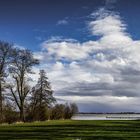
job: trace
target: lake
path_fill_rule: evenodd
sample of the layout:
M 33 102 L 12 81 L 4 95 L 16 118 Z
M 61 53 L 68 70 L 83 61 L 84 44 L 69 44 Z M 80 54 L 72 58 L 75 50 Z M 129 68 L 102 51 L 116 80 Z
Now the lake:
M 96 113 L 98 114 L 94 113 L 96 114 L 76 114 L 70 119 L 75 120 L 140 120 L 140 114 L 138 113 L 129 114 L 128 112 L 128 114 L 124 113 L 125 114 L 121 113 L 106 113 L 102 114 L 98 113 L 100 114 Z

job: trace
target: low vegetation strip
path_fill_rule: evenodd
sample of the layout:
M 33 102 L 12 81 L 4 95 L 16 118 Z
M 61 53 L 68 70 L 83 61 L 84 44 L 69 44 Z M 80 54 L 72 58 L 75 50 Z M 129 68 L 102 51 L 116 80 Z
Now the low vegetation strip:
M 51 121 L 41 122 L 12 124 L 10 125 L 6 124 L 0 125 L 0 140 L 38 140 L 42 139 L 47 140 L 97 140 L 129 140 L 127 139 L 134 140 L 139 140 L 140 138 L 140 121 L 98 121 L 92 120 L 88 121 L 84 120 L 85 121 L 67 120 L 59 120 L 55 121 Z

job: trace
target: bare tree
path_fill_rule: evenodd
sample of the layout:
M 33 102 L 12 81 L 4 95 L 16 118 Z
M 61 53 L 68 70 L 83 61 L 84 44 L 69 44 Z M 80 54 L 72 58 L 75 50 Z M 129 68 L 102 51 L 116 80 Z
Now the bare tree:
M 27 75 L 28 73 L 32 73 L 32 66 L 33 66 L 39 63 L 37 59 L 34 58 L 32 53 L 28 50 L 24 50 L 18 49 L 17 48 L 13 51 L 12 56 L 11 65 L 9 69 L 10 72 L 12 76 L 14 84 L 9 86 L 13 99 L 14 100 L 16 104 L 19 109 L 20 113 L 20 119 L 21 121 L 25 121 L 24 117 L 24 113 L 25 99 L 30 90 L 30 87 L 28 86 L 27 79 Z
M 73 115 L 79 112 L 77 104 L 73 103 L 71 103 L 70 105 L 71 111 L 72 116 Z
M 6 42 L 2 41 L 0 41 L 0 122 L 2 122 L 3 110 L 3 95 L 2 93 L 4 89 L 5 80 L 4 79 L 6 76 L 6 68 L 8 63 L 9 63 L 11 48 L 12 45 Z

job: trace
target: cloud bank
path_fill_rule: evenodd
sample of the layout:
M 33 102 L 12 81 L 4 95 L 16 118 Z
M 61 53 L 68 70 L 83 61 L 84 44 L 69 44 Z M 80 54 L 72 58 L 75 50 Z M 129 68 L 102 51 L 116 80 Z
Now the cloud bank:
M 81 111 L 109 112 L 112 111 L 139 111 L 139 107 L 140 103 L 138 101 L 140 98 L 140 54 L 140 40 L 133 40 L 127 32 L 127 26 L 121 18 L 118 13 L 112 12 L 105 8 L 101 8 L 90 15 L 92 20 L 88 23 L 88 28 L 93 36 L 99 36 L 99 40 L 90 40 L 86 42 L 80 43 L 79 41 L 72 39 L 67 39 L 60 37 L 53 37 L 49 40 L 46 41 L 41 44 L 42 51 L 36 53 L 36 57 L 41 60 L 41 67 L 45 69 L 52 83 L 54 90 L 56 98 L 68 101 L 72 101 L 76 102 L 79 106 Z M 110 5 L 111 3 L 110 1 L 106 1 L 106 5 Z M 113 3 L 116 1 L 111 2 Z

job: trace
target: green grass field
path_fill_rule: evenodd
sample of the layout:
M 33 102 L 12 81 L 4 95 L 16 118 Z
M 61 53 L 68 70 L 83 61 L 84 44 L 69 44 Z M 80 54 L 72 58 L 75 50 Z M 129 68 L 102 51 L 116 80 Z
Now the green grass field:
M 28 123 L 22 124 L 2 125 L 0 127 L 0 140 L 38 140 L 42 139 L 47 140 L 125 140 L 129 139 L 134 140 L 140 140 L 140 121 L 78 121 L 66 120 L 64 121 L 50 121 L 42 122 Z

